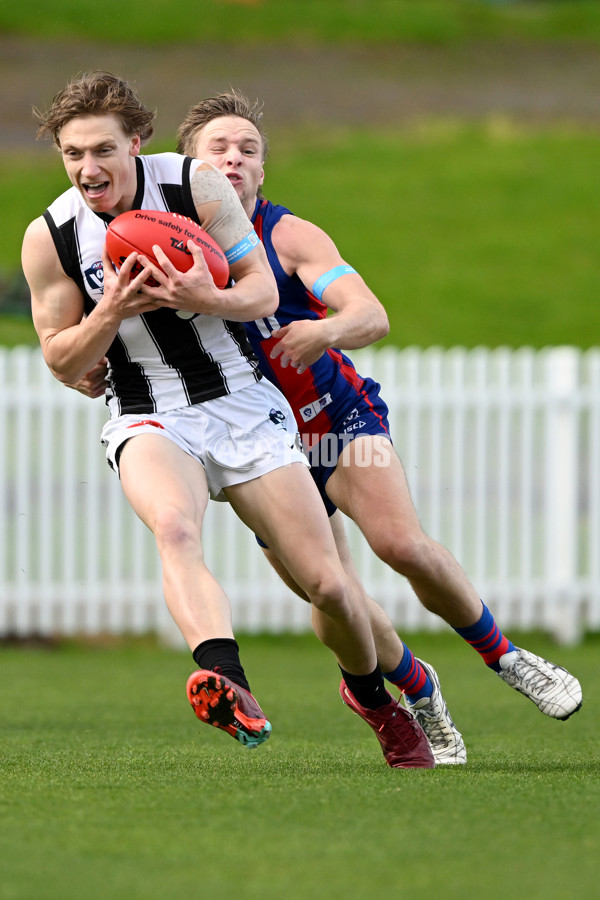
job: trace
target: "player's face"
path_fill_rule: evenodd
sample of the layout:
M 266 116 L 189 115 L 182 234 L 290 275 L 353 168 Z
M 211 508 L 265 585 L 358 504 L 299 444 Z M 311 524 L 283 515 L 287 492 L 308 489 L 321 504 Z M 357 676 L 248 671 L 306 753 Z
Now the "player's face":
M 212 120 L 195 136 L 193 154 L 197 158 L 205 160 L 216 166 L 227 176 L 234 187 L 248 215 L 252 215 L 258 191 L 264 180 L 264 172 L 262 162 L 262 141 L 259 133 L 253 124 L 244 118 L 232 116 L 224 116 Z
M 140 136 L 126 137 L 119 121 L 114 115 L 100 116 L 78 116 L 69 121 L 60 131 L 59 137 L 62 156 L 66 171 L 71 182 L 81 193 L 86 203 L 92 210 L 116 215 L 131 209 L 137 188 L 135 158 L 140 152 Z

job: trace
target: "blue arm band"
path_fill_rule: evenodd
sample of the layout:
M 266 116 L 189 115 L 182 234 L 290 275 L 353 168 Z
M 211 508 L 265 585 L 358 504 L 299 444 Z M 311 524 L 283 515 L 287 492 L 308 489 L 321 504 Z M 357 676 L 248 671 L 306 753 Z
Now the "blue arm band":
M 248 235 L 227 251 L 225 253 L 226 259 L 230 265 L 241 259 L 259 244 L 259 238 L 253 230 Z
M 346 274 L 356 273 L 356 270 L 348 265 L 345 264 L 336 266 L 319 277 L 315 282 L 312 288 L 312 293 L 318 300 L 322 300 L 322 295 L 325 289 L 334 281 Z

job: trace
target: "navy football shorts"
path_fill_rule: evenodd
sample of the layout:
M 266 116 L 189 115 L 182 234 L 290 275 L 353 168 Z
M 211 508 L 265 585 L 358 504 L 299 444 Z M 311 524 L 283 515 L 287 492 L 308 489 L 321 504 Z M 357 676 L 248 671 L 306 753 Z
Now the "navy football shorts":
M 346 446 L 357 437 L 368 435 L 383 435 L 390 439 L 388 416 L 389 410 L 386 404 L 380 396 L 380 384 L 366 377 L 361 390 L 357 393 L 355 402 L 350 408 L 346 407 L 342 414 L 332 423 L 330 432 L 322 436 L 321 440 L 308 453 L 311 473 L 330 518 L 337 509 L 327 494 L 326 485 L 328 480 L 335 470 L 340 456 Z M 268 546 L 257 536 L 257 541 L 262 548 Z

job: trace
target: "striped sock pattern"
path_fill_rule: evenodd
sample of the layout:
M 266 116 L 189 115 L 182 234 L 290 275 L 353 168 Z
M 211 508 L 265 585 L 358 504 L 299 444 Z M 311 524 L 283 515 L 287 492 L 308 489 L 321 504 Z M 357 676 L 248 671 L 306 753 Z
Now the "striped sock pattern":
M 512 642 L 505 637 L 498 627 L 493 616 L 484 603 L 482 616 L 474 625 L 464 628 L 453 629 L 478 652 L 486 664 L 495 671 L 501 671 L 498 662 L 501 656 L 516 649 Z
M 406 695 L 412 704 L 422 698 L 431 696 L 433 692 L 433 686 L 425 670 L 403 641 L 404 652 L 400 663 L 394 671 L 387 673 L 383 673 L 385 679 L 397 686 Z

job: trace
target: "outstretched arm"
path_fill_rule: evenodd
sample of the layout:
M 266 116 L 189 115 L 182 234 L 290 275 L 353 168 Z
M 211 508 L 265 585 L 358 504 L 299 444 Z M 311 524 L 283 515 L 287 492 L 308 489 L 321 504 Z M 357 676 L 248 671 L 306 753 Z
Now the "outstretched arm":
M 308 289 L 317 291 L 318 298 L 335 313 L 319 320 L 300 319 L 289 324 L 277 332 L 278 342 L 270 356 L 280 356 L 282 367 L 290 364 L 301 371 L 315 362 L 328 348 L 355 349 L 366 346 L 386 336 L 389 330 L 388 318 L 383 306 L 356 271 L 347 271 L 348 267 L 331 238 L 321 229 L 312 223 L 294 216 L 284 215 L 273 230 L 272 240 L 280 261 L 288 274 L 296 274 Z

